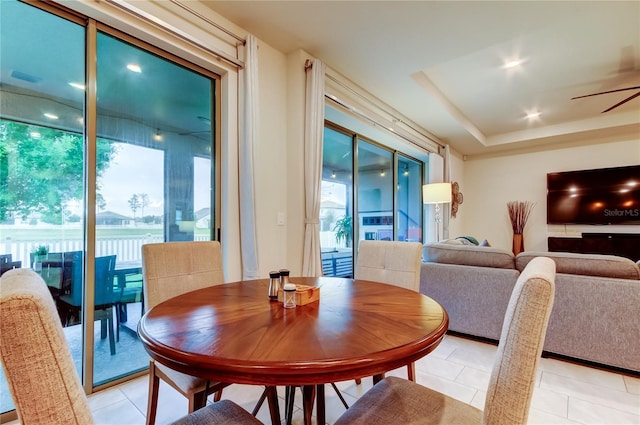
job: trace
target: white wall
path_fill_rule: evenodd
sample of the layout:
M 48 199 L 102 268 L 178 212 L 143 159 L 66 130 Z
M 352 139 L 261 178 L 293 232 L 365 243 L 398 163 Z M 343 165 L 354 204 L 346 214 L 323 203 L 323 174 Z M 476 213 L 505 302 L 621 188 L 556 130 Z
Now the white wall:
M 310 55 L 300 49 L 289 54 L 287 58 L 287 115 L 282 117 L 287 121 L 286 158 L 286 184 L 282 187 L 287 193 L 287 208 L 286 212 L 287 218 L 287 239 L 286 266 L 293 276 L 300 276 L 302 270 L 305 224 L 304 173 L 304 131 L 306 75 L 304 69 L 305 59 L 315 59 Z
M 254 147 L 254 162 L 256 221 L 259 275 L 267 279 L 269 270 L 278 270 L 282 268 L 288 268 L 287 251 L 286 217 L 288 192 L 287 187 L 287 98 L 287 57 L 264 42 L 258 40 L 259 102 L 259 124 L 257 140 Z M 278 225 L 278 213 L 286 220 L 283 225 Z
M 457 182 L 463 195 L 463 203 L 458 207 L 458 211 L 455 218 L 451 217 L 450 208 L 448 209 L 449 219 L 447 237 L 452 238 L 460 236 L 467 235 L 464 231 L 463 225 L 465 218 L 468 214 L 468 209 L 466 208 L 468 204 L 467 197 L 467 189 L 464 176 L 464 163 L 461 155 L 455 151 L 451 149 L 450 161 L 451 171 L 450 175 L 451 182 Z
M 305 83 L 304 62 L 312 56 L 301 50 L 285 54 L 259 40 L 259 74 L 260 118 L 259 139 L 255 147 L 255 166 L 257 237 L 260 275 L 266 277 L 269 270 L 288 267 L 294 276 L 301 272 L 304 229 L 304 152 L 303 148 Z M 459 183 L 464 199 L 456 218 L 449 218 L 448 237 L 469 235 L 488 240 L 494 246 L 511 249 L 511 229 L 505 204 L 511 200 L 529 200 L 537 203 L 525 232 L 525 249 L 546 250 L 546 238 L 551 235 L 578 234 L 583 231 L 640 232 L 640 226 L 621 226 L 591 229 L 575 226 L 546 226 L 546 172 L 640 164 L 640 137 L 636 135 L 623 140 L 589 141 L 588 145 L 518 152 L 463 161 L 460 155 L 453 151 L 451 161 L 451 179 Z M 166 36 L 162 31 L 123 12 L 108 2 L 74 2 L 75 8 L 222 75 L 222 238 L 226 280 L 241 279 L 238 197 L 237 156 L 238 73 L 235 68 L 181 40 Z M 234 42 L 222 42 L 224 35 L 202 33 L 201 26 L 189 22 L 197 19 L 168 3 L 146 2 L 131 2 L 152 15 L 160 16 L 177 29 L 195 33 L 198 39 L 232 56 L 235 50 Z M 239 34 L 245 31 L 207 9 L 201 9 L 208 17 Z M 284 225 L 277 225 L 278 214 L 284 218 Z
M 460 188 L 464 194 L 464 204 L 460 206 L 461 227 L 456 227 L 456 233 L 471 235 L 479 239 L 486 239 L 494 246 L 505 249 L 512 250 L 512 232 L 506 205 L 510 201 L 532 201 L 536 203 L 524 232 L 525 250 L 547 251 L 547 236 L 578 236 L 583 232 L 603 232 L 640 233 L 640 226 L 634 225 L 601 226 L 557 225 L 546 225 L 546 174 L 551 172 L 633 165 L 640 164 L 640 136 L 629 135 L 615 140 L 590 141 L 584 146 L 570 146 L 544 150 L 532 150 L 464 161 L 464 178 Z

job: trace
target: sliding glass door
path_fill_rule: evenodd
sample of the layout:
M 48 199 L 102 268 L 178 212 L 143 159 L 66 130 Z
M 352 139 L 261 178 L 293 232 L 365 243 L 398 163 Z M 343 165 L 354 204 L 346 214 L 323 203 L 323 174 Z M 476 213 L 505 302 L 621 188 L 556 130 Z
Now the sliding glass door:
M 324 275 L 346 277 L 353 275 L 354 253 L 360 240 L 416 241 L 421 243 L 423 236 L 423 221 L 422 188 L 424 172 L 424 163 L 397 151 L 374 142 L 346 129 L 327 123 L 324 130 L 323 154 L 322 191 L 320 214 L 320 229 L 321 255 Z
M 320 232 L 321 257 L 324 276 L 337 276 L 344 277 L 351 276 L 353 272 L 353 153 L 353 140 L 352 136 L 325 126 L 323 140 L 323 166 L 321 187 Z
M 357 220 L 359 228 L 357 240 L 394 240 L 394 195 L 393 152 L 359 138 L 357 155 L 358 171 L 357 180 L 358 184 L 357 195 L 358 209 Z
M 137 324 L 144 310 L 141 269 L 142 263 L 141 246 L 152 242 L 207 240 L 212 238 L 211 214 L 212 174 L 212 136 L 214 80 L 110 34 L 97 32 L 97 138 L 112 147 L 113 154 L 108 166 L 97 178 L 96 190 L 95 251 L 96 258 L 95 315 L 100 318 L 101 329 L 94 343 L 94 384 L 98 385 L 112 379 L 148 367 L 148 359 L 136 336 Z M 112 348 L 111 333 L 116 336 L 115 353 Z M 98 150 L 98 158 L 105 151 Z
M 31 268 L 42 276 L 52 295 L 76 366 L 88 390 L 145 369 L 149 360 L 136 335 L 137 322 L 144 310 L 141 268 L 141 245 L 152 242 L 214 239 L 218 196 L 215 190 L 217 76 L 167 53 L 90 20 L 79 18 L 40 3 L 44 10 L 22 2 L 3 0 L 0 30 L 1 99 L 0 120 L 0 256 L 2 272 L 14 267 Z M 0 413 L 14 409 L 10 394 L 0 371 Z M 85 323 L 85 317 L 93 317 L 93 323 Z
M 400 241 L 422 242 L 423 238 L 423 215 L 422 192 L 423 177 L 424 173 L 423 168 L 423 163 L 401 154 L 397 154 L 396 193 L 397 216 L 396 229 L 396 239 Z
M 84 167 L 85 141 L 83 136 L 84 110 L 84 91 L 76 89 L 72 84 L 85 85 L 85 28 L 79 23 L 56 16 L 20 2 L 3 1 L 1 6 L 0 39 L 1 92 L 2 104 L 0 111 L 0 253 L 10 260 L 2 269 L 13 267 L 31 268 L 43 278 L 55 300 L 62 324 L 70 324 L 64 302 L 66 277 L 72 272 L 65 273 L 64 252 L 84 252 L 83 212 L 85 203 L 84 192 Z M 82 374 L 82 331 L 80 326 L 64 326 L 64 332 L 72 352 L 78 372 Z M 0 376 L 0 411 L 5 412 L 14 408 L 5 378 Z

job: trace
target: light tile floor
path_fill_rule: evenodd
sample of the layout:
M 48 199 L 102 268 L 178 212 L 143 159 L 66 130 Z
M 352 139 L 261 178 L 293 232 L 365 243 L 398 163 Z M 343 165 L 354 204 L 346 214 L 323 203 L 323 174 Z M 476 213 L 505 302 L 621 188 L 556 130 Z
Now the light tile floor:
M 529 419 L 529 424 L 640 424 L 640 378 L 601 370 L 554 359 L 543 358 L 540 364 Z M 477 407 L 483 407 L 489 378 L 497 346 L 454 336 L 448 335 L 434 352 L 416 363 L 417 382 Z M 89 396 L 89 401 L 97 424 L 131 425 L 144 424 L 149 379 L 145 376 Z M 157 424 L 165 424 L 185 414 L 187 410 L 187 401 L 166 384 L 160 387 L 160 395 Z M 224 390 L 223 397 L 234 401 L 251 411 L 262 392 L 262 387 L 233 385 Z M 364 379 L 360 386 L 351 381 L 342 382 L 338 385 L 349 405 L 371 387 L 371 379 Z M 327 423 L 332 424 L 345 410 L 332 388 L 328 385 L 325 390 L 327 409 Z M 293 424 L 302 424 L 301 395 L 297 390 Z M 269 423 L 268 409 L 265 402 L 257 417 L 265 423 Z M 284 418 L 284 389 L 279 387 L 281 414 Z M 401 368 L 389 374 L 406 377 L 406 368 Z

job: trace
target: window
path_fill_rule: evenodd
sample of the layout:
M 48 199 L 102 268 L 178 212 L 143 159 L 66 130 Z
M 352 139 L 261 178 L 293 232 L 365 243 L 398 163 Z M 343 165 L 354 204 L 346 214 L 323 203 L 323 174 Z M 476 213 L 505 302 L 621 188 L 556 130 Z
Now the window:
M 79 373 L 95 387 L 148 367 L 148 357 L 137 338 L 136 327 L 143 309 L 141 269 L 141 245 L 151 242 L 213 239 L 219 198 L 214 189 L 217 160 L 214 149 L 218 76 L 99 24 L 86 26 L 86 20 L 54 10 L 46 11 L 21 2 L 3 0 L 0 30 L 1 95 L 4 103 L 0 114 L 0 255 L 10 258 L 19 267 L 30 267 L 39 272 L 51 290 Z M 14 409 L 6 383 L 0 372 L 0 412 Z M 93 297 L 95 323 L 81 327 L 85 296 Z M 97 61 L 85 70 L 85 51 Z M 96 92 L 87 89 L 87 81 L 95 81 Z M 91 370 L 80 370 L 86 362 Z
M 323 139 L 323 159 L 322 186 L 320 214 L 320 239 L 323 274 L 327 276 L 351 276 L 353 272 L 353 149 L 352 136 L 325 126 Z
M 422 227 L 423 217 L 422 190 L 423 178 L 423 163 L 398 153 L 397 182 L 397 224 L 396 228 L 397 240 L 415 242 L 423 242 L 423 231 Z
M 422 241 L 423 208 L 421 191 L 425 165 L 420 161 L 364 138 L 363 136 L 327 122 L 324 129 L 323 152 L 322 193 L 320 215 L 320 233 L 321 255 L 324 276 L 353 276 L 354 246 L 357 250 L 358 240 L 379 240 Z M 357 171 L 354 179 L 354 167 Z

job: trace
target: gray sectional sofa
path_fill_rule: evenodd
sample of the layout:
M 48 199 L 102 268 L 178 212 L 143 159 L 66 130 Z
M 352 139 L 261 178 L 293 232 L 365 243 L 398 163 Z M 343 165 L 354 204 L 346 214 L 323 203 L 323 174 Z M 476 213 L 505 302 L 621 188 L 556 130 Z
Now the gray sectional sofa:
M 516 257 L 511 252 L 491 247 L 462 245 L 447 243 L 431 243 L 424 246 L 423 261 L 421 272 L 420 292 L 438 301 L 448 312 L 450 319 L 450 331 L 493 340 L 499 339 L 503 319 L 512 290 L 520 273 L 531 259 L 540 256 L 551 257 L 556 263 L 556 293 L 545 342 L 544 350 L 549 356 L 554 354 L 611 367 L 640 373 L 640 267 L 627 258 L 603 255 L 524 251 Z

